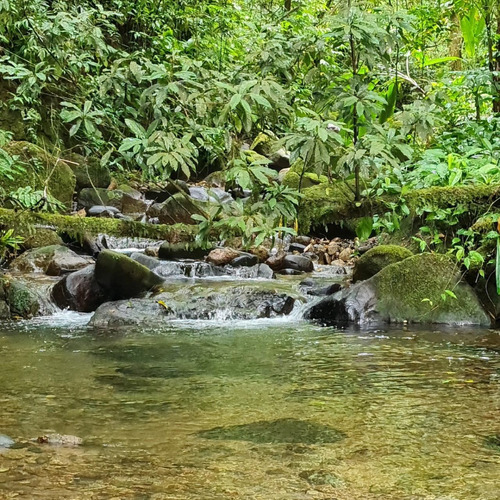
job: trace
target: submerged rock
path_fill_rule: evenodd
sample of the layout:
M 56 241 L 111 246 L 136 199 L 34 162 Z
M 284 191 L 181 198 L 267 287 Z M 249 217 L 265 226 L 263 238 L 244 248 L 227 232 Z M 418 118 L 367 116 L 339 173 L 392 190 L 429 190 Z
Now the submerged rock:
M 106 292 L 110 298 L 115 299 L 136 297 L 149 290 L 155 286 L 163 282 L 162 278 L 143 265 L 124 255 L 110 250 L 104 250 L 98 256 L 95 268 L 95 278 L 97 282 Z
M 59 245 L 52 245 L 48 246 L 32 249 L 24 253 L 12 261 L 9 267 L 12 270 L 23 272 L 42 272 L 51 276 L 58 276 L 64 273 L 74 271 L 82 268 L 94 262 L 91 258 L 80 256 L 65 246 Z
M 355 263 L 353 274 L 353 282 L 369 279 L 380 271 L 380 270 L 389 265 L 403 260 L 414 255 L 413 253 L 406 248 L 394 245 L 380 245 L 367 251 Z
M 199 432 L 198 436 L 206 439 L 229 440 L 248 441 L 260 444 L 287 443 L 293 443 L 311 445 L 318 444 L 335 443 L 345 438 L 345 434 L 341 431 L 323 424 L 291 418 L 284 418 L 272 421 L 259 421 L 246 424 L 223 427 L 217 427 L 212 429 Z
M 436 254 L 420 254 L 386 267 L 370 279 L 356 284 L 324 299 L 314 305 L 306 312 L 305 317 L 330 324 L 354 322 L 359 324 L 404 322 L 453 324 L 458 325 L 489 325 L 490 321 L 473 290 L 468 284 L 461 282 L 461 276 L 455 264 L 447 256 Z
M 51 434 L 39 436 L 35 441 L 40 444 L 47 444 L 52 446 L 69 447 L 74 447 L 79 446 L 83 443 L 82 439 L 76 436 L 71 435 Z

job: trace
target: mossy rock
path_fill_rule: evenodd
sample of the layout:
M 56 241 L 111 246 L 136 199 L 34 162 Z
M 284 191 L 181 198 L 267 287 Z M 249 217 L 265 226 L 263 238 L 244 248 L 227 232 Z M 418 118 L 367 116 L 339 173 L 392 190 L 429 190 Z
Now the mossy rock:
M 12 156 L 17 157 L 20 163 L 21 161 L 25 170 L 23 173 L 16 173 L 11 180 L 3 176 L 0 180 L 0 186 L 7 193 L 14 191 L 21 187 L 25 187 L 29 186 L 36 190 L 43 190 L 46 182 L 48 178 L 47 186 L 49 194 L 64 204 L 67 210 L 71 209 L 71 205 L 76 183 L 75 175 L 69 165 L 61 159 L 54 156 L 43 149 L 33 144 L 23 141 L 14 141 L 7 144 L 3 149 Z
M 368 280 L 357 283 L 352 286 L 324 299 L 310 308 L 306 315 L 310 319 L 320 320 L 325 323 L 343 323 L 354 322 L 359 324 L 412 322 L 417 323 L 432 323 L 458 325 L 478 325 L 489 326 L 491 322 L 473 290 L 468 284 L 461 281 L 461 275 L 455 263 L 445 255 L 433 254 L 419 254 L 388 266 Z
M 164 280 L 149 269 L 143 265 L 124 255 L 110 250 L 104 250 L 98 256 L 95 269 L 95 278 L 98 284 L 106 290 L 112 299 L 125 299 L 139 296 L 164 281 Z
M 413 253 L 404 247 L 393 245 L 380 245 L 369 250 L 364 254 L 360 258 L 355 264 L 353 275 L 353 282 L 369 279 L 387 266 L 403 260 L 414 255 Z
M 62 245 L 63 243 L 62 238 L 58 235 L 56 231 L 46 228 L 36 228 L 33 233 L 26 236 L 24 241 L 22 245 L 24 249 L 28 250 L 30 249 L 50 246 L 53 245 Z
M 290 167 L 290 156 L 284 148 L 280 148 L 277 143 L 277 138 L 273 137 L 268 134 L 260 132 L 254 140 L 250 148 L 253 150 L 269 159 L 273 168 L 279 170 Z
M 6 301 L 9 307 L 10 315 L 14 317 L 30 318 L 37 315 L 40 310 L 40 304 L 39 299 L 35 293 L 25 284 L 20 281 L 13 279 L 2 278 L 2 282 L 5 293 Z
M 106 167 L 101 165 L 98 159 L 94 158 L 87 158 L 81 155 L 74 153 L 66 156 L 69 165 L 72 169 L 76 178 L 76 186 L 78 190 L 85 188 L 104 188 L 108 187 L 111 181 L 110 172 Z
M 124 192 L 120 190 L 109 190 L 102 188 L 83 188 L 78 195 L 78 204 L 84 208 L 89 209 L 94 206 L 101 205 L 115 207 L 121 211 Z

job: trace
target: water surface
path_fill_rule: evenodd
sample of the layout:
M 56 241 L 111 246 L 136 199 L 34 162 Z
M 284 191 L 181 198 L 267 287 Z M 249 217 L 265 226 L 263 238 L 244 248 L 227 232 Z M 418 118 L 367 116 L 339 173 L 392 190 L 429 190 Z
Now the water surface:
M 346 331 L 319 327 L 299 321 L 271 320 L 220 323 L 175 321 L 161 331 L 141 331 L 135 328 L 104 332 L 83 327 L 88 318 L 62 314 L 51 319 L 4 325 L 0 328 L 0 433 L 15 440 L 14 448 L 0 450 L 0 499 L 161 499 L 198 500 L 234 498 L 266 500 L 320 499 L 447 500 L 499 500 L 500 450 L 491 437 L 500 434 L 500 337 L 498 331 L 397 329 L 368 331 Z M 29 441 L 48 433 L 73 434 L 85 440 L 78 448 L 56 447 Z

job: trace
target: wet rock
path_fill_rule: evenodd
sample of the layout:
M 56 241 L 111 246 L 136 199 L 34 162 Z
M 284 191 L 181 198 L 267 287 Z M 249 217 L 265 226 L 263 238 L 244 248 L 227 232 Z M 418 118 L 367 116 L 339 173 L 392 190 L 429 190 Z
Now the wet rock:
M 33 272 L 43 272 L 48 275 L 54 276 L 58 276 L 64 273 L 78 270 L 94 262 L 91 258 L 81 256 L 64 246 L 58 245 L 51 245 L 30 250 L 24 253 L 12 261 L 11 265 L 9 266 L 11 270 L 19 271 L 28 273 Z
M 208 249 L 201 248 L 200 246 L 195 244 L 174 243 L 164 242 L 159 248 L 158 255 L 160 259 L 167 260 L 194 259 L 202 259 L 209 253 Z
M 272 255 L 266 260 L 266 264 L 272 269 L 276 271 L 280 269 L 284 266 L 284 260 L 287 254 L 283 251 L 281 250 L 276 253 Z
M 307 246 L 299 243 L 290 243 L 289 250 L 291 252 L 297 252 L 301 254 L 303 253 Z
M 385 267 L 391 264 L 399 262 L 409 257 L 413 256 L 412 252 L 407 249 L 406 248 L 394 245 L 381 245 L 369 250 L 359 258 L 355 264 L 353 274 L 353 281 L 355 282 L 371 278 L 373 276 Z
M 12 317 L 30 318 L 37 315 L 41 308 L 39 297 L 37 295 L 27 284 L 19 280 L 11 278 L 7 280 L 3 280 L 6 297 L 6 301 L 9 306 L 9 310 Z
M 308 294 L 314 296 L 328 296 L 333 294 L 341 290 L 343 286 L 339 283 L 334 283 L 332 284 L 326 285 L 319 287 L 314 287 L 307 291 Z
M 204 287 L 196 286 L 185 286 L 171 292 L 162 292 L 153 298 L 124 300 L 104 303 L 96 311 L 90 323 L 91 326 L 102 328 L 129 325 L 154 326 L 176 318 L 193 319 L 253 319 L 265 317 L 272 317 L 289 314 L 293 308 L 295 300 L 292 296 L 272 290 L 263 290 L 255 287 L 245 286 L 230 286 L 214 290 L 208 290 Z M 160 300 L 169 307 L 168 315 L 164 307 L 159 304 Z
M 98 283 L 112 299 L 135 297 L 149 290 L 155 286 L 163 282 L 164 279 L 154 273 L 146 267 L 126 256 L 110 250 L 104 250 L 98 256 L 95 269 L 95 277 Z
M 145 214 L 148 208 L 150 203 L 147 202 L 141 198 L 137 198 L 133 196 L 128 194 L 124 194 L 122 199 L 122 203 L 121 212 L 126 215 L 137 214 Z
M 280 275 L 285 275 L 292 276 L 304 274 L 302 273 L 304 272 L 296 269 L 286 268 L 280 270 L 275 272 Z
M 109 298 L 104 288 L 100 286 L 95 277 L 95 265 L 91 265 L 81 270 L 71 273 L 55 284 L 51 292 L 52 298 L 59 308 L 63 309 L 67 308 L 81 312 L 91 312 L 96 310 L 98 306 L 105 302 Z
M 135 252 L 130 255 L 130 258 L 143 265 L 149 269 L 153 271 L 160 266 L 161 262 L 158 258 L 144 254 L 146 253 Z
M 420 254 L 388 266 L 366 281 L 359 282 L 312 305 L 305 314 L 306 319 L 314 319 L 326 324 L 343 324 L 351 322 L 359 324 L 412 322 L 419 323 L 436 323 L 458 325 L 489 325 L 490 321 L 473 290 L 469 285 L 461 281 L 461 276 L 454 263 L 447 256 L 435 254 Z M 452 290 L 456 298 L 447 295 L 446 290 Z
M 274 273 L 270 267 L 265 264 L 257 264 L 250 266 L 234 266 L 232 263 L 224 268 L 225 272 L 229 275 L 237 276 L 244 279 L 274 279 Z
M 313 262 L 308 258 L 303 256 L 295 255 L 287 255 L 283 261 L 283 267 L 293 269 L 304 272 L 313 272 L 314 268 Z
M 96 205 L 88 208 L 87 215 L 90 217 L 94 217 L 113 218 L 120 212 L 118 208 L 111 206 L 100 205 Z
M 210 251 L 207 257 L 207 261 L 217 266 L 223 266 L 228 264 L 240 255 L 241 253 L 229 247 L 223 248 L 216 248 Z
M 258 264 L 259 262 L 259 258 L 255 255 L 253 255 L 248 253 L 244 253 L 231 260 L 230 265 L 234 267 L 250 267 Z
M 311 421 L 301 420 L 290 418 L 284 418 L 272 421 L 260 421 L 239 425 L 223 427 L 219 427 L 199 432 L 198 436 L 207 439 L 230 440 L 248 441 L 261 444 L 284 443 L 292 443 L 312 445 L 318 444 L 335 443 L 345 438 L 345 434 L 342 432 L 329 426 Z

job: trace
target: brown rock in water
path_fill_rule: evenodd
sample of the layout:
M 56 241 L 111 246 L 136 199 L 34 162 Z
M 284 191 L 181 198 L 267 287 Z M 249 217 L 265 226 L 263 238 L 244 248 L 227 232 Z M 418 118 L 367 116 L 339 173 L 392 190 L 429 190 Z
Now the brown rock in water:
M 274 272 L 283 268 L 284 260 L 287 254 L 283 250 L 279 251 L 274 255 L 271 255 L 266 261 L 266 263 Z
M 82 439 L 76 436 L 71 435 L 51 434 L 39 436 L 36 440 L 39 444 L 46 444 L 54 446 L 70 447 L 74 447 L 79 446 L 83 443 Z
M 349 248 L 346 248 L 340 252 L 339 257 L 339 259 L 345 262 L 348 262 L 350 259 L 353 252 L 351 248 L 347 247 Z
M 234 259 L 240 255 L 240 253 L 232 248 L 227 247 L 225 248 L 217 248 L 212 250 L 208 255 L 206 259 L 209 262 L 215 265 L 220 266 L 226 265 Z

